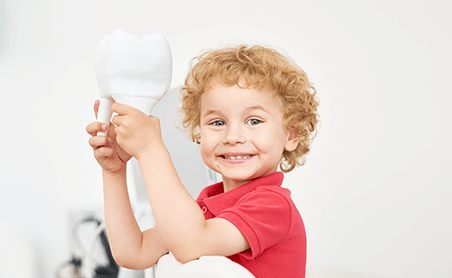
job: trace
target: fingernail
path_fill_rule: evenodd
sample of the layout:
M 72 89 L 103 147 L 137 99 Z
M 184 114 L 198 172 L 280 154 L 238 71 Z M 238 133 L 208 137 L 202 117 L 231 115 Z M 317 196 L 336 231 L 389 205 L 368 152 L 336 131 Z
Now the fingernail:
M 101 129 L 102 131 L 106 131 L 107 129 L 107 125 L 106 124 L 102 124 Z

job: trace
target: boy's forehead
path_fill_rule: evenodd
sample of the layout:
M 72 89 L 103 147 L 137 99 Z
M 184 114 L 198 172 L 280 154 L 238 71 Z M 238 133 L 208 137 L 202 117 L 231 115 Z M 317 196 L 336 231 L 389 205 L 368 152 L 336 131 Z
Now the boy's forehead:
M 274 90 L 262 89 L 255 88 L 254 86 L 247 86 L 246 83 L 229 85 L 225 84 L 218 79 L 211 83 L 211 86 L 200 95 L 200 99 L 199 112 L 206 109 L 206 100 L 209 106 L 213 104 L 227 104 L 231 106 L 242 104 L 248 107 L 264 107 L 267 105 L 262 105 L 262 100 L 265 100 L 270 105 L 276 104 L 281 111 L 284 112 L 281 99 Z M 224 90 L 224 88 L 228 89 L 236 86 L 238 94 L 234 94 L 232 90 Z M 230 102 L 226 100 L 236 99 L 238 102 Z M 248 94 L 252 96 L 251 98 L 247 98 Z M 222 94 L 218 94 L 218 92 L 223 92 Z M 225 97 L 224 93 L 228 94 Z

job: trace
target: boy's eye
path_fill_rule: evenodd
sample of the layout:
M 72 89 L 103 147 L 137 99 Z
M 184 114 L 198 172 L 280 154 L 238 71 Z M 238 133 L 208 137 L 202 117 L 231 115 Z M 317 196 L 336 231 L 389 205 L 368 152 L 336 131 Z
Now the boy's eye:
M 221 126 L 225 125 L 225 122 L 221 120 L 217 120 L 213 121 L 209 124 L 216 126 Z
M 247 121 L 247 124 L 252 125 L 256 125 L 262 123 L 262 121 L 258 119 L 251 119 Z

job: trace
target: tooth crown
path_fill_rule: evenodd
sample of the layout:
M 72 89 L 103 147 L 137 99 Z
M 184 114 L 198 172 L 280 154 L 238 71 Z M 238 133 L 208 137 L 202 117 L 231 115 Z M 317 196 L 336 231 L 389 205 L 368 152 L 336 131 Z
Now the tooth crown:
M 95 73 L 99 86 L 101 98 L 126 99 L 125 104 L 136 106 L 145 106 L 141 109 L 149 109 L 145 113 L 149 115 L 153 107 L 164 95 L 168 90 L 171 84 L 172 66 L 172 57 L 170 47 L 163 35 L 159 34 L 153 34 L 145 36 L 140 40 L 135 36 L 127 33 L 121 29 L 117 29 L 110 35 L 105 36 L 101 41 L 98 46 L 95 57 Z M 148 101 L 148 105 L 140 105 L 144 101 Z M 139 97 L 134 102 L 133 97 Z M 142 100 L 146 98 L 149 100 Z
M 140 110 L 145 114 L 150 115 L 153 108 L 169 89 L 171 84 L 172 70 L 172 58 L 170 46 L 164 36 L 160 34 L 153 34 L 145 36 L 142 40 L 133 35 L 127 33 L 121 29 L 117 29 L 110 35 L 105 36 L 100 42 L 97 48 L 95 56 L 95 72 L 99 87 L 101 100 L 98 115 L 98 122 L 109 123 L 112 113 L 110 107 L 113 101 L 131 106 Z M 100 135 L 106 135 L 106 132 L 99 132 Z

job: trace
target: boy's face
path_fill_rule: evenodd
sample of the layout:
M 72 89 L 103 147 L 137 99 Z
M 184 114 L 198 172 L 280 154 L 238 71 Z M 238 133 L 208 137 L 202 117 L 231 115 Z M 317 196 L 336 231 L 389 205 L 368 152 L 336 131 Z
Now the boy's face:
M 235 188 L 251 180 L 273 173 L 277 170 L 284 149 L 292 151 L 296 148 L 298 141 L 290 138 L 290 134 L 285 128 L 283 122 L 283 113 L 275 98 L 271 92 L 264 90 L 260 90 L 241 88 L 237 86 L 226 87 L 216 80 L 214 80 L 211 87 L 201 95 L 201 119 L 200 123 L 201 137 L 200 147 L 202 159 L 207 166 L 222 175 L 225 188 L 225 191 Z

